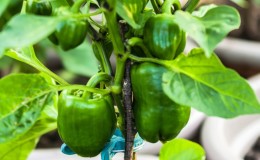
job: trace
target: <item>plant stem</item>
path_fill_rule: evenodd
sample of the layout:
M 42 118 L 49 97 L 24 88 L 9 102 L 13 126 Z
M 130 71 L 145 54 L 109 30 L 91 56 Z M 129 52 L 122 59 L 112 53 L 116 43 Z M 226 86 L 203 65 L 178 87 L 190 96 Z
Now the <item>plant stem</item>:
M 140 62 L 151 62 L 156 63 L 162 65 L 164 65 L 164 61 L 168 61 L 167 60 L 163 60 L 154 58 L 148 58 L 138 57 L 134 55 L 131 54 L 127 56 L 129 57 L 129 58 L 135 61 Z
M 107 21 L 107 25 L 111 38 L 114 50 L 115 55 L 122 54 L 124 53 L 124 46 L 123 41 L 121 37 L 119 27 L 117 21 L 117 17 L 115 9 L 116 8 L 111 7 L 113 6 L 116 4 L 108 4 L 110 9 L 110 6 L 112 9 L 113 10 L 109 10 L 107 9 L 104 13 L 105 17 Z
M 128 40 L 128 44 L 131 46 L 136 46 L 140 47 L 143 51 L 145 53 L 146 57 L 151 57 L 149 58 L 153 57 L 147 48 L 144 44 L 142 39 L 137 37 L 132 37 L 132 38 Z
M 103 70 L 109 75 L 112 75 L 113 71 L 112 73 L 112 67 L 108 57 L 106 54 L 102 45 L 101 42 L 96 42 L 96 44 L 98 52 L 101 62 L 100 61 Z
M 151 3 L 156 14 L 157 12 L 157 14 L 162 12 L 160 10 L 160 9 L 156 1 L 157 0 L 151 0 Z
M 77 0 L 73 5 L 71 8 L 71 11 L 75 13 L 78 13 L 80 10 L 81 5 L 87 1 L 85 0 Z
M 95 88 L 99 83 L 104 82 L 108 83 L 109 82 L 112 80 L 112 77 L 106 73 L 104 72 L 100 72 L 91 77 L 87 83 L 86 87 L 87 86 L 88 87 Z M 91 97 L 92 93 L 87 91 L 84 92 L 82 97 L 86 99 L 89 99 Z
M 93 12 L 85 14 L 81 14 L 73 15 L 73 17 L 81 19 L 82 18 L 89 18 L 89 17 L 98 15 L 104 12 L 105 10 L 103 8 L 99 8 L 101 9 L 98 9 Z
M 43 72 L 47 74 L 60 84 L 67 85 L 68 85 L 70 84 L 56 74 L 47 68 L 45 67 L 41 67 L 35 66 L 36 70 L 37 68 L 38 70 Z
M 83 85 L 55 85 L 53 86 L 56 90 L 60 91 L 66 89 L 71 90 L 75 89 L 82 90 L 95 93 L 102 94 L 109 94 L 111 92 L 110 89 L 102 89 L 94 88 Z
M 130 77 L 131 61 L 128 59 L 126 63 L 125 72 L 125 76 L 124 80 L 123 89 L 124 101 L 123 101 L 125 109 L 125 128 L 126 136 L 125 138 L 126 140 L 124 160 L 132 160 L 133 152 L 134 138 L 136 133 L 136 129 L 135 129 L 132 105 L 132 97 L 131 82 Z
M 31 46 L 29 47 L 24 48 L 24 52 L 27 52 L 27 54 L 22 54 L 15 50 L 11 50 L 11 49 L 5 52 L 5 55 L 22 62 L 27 64 L 31 66 L 40 71 L 45 73 L 51 77 L 60 84 L 64 85 L 68 85 L 70 84 L 63 79 L 54 73 L 50 70 L 43 64 L 41 62 L 36 56 L 34 50 L 35 49 Z M 30 56 L 24 56 L 28 54 Z
M 190 13 L 192 13 L 198 4 L 199 2 L 199 0 L 188 0 L 188 2 L 184 5 L 185 6 L 181 9 Z
M 162 8 L 161 8 L 163 13 L 172 14 L 171 9 L 172 11 L 172 6 L 173 4 L 174 8 L 175 11 L 181 9 L 181 5 L 179 1 L 180 0 L 165 0 L 162 6 Z

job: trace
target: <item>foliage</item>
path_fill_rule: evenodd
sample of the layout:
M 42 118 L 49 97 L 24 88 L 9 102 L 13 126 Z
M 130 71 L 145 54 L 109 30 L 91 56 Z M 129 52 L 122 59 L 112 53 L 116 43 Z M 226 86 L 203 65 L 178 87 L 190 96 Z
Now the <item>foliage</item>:
M 158 94 L 164 95 L 169 102 L 176 103 L 171 109 L 175 110 L 175 105 L 192 107 L 210 116 L 216 116 L 226 118 L 230 118 L 246 114 L 255 114 L 260 113 L 260 105 L 253 91 L 245 80 L 234 71 L 225 67 L 214 53 L 217 44 L 225 38 L 229 32 L 240 27 L 240 18 L 238 12 L 230 6 L 222 6 L 208 5 L 194 11 L 199 1 L 195 0 L 189 0 L 183 7 L 178 0 L 101 0 L 97 1 L 77 0 L 45 0 L 39 1 L 35 0 L 36 6 L 49 1 L 52 7 L 52 14 L 42 15 L 43 11 L 26 13 L 26 0 L 15 0 L 0 0 L 0 69 L 10 68 L 11 72 L 0 79 L 0 159 L 7 160 L 15 159 L 24 160 L 34 148 L 40 136 L 56 128 L 58 112 L 57 102 L 60 91 L 67 90 L 76 97 L 84 101 L 88 98 L 93 99 L 107 95 L 113 96 L 114 101 L 109 105 L 115 106 L 118 111 L 117 125 L 125 135 L 125 128 L 128 123 L 124 124 L 126 101 L 131 101 L 131 97 L 125 100 L 125 95 L 131 90 L 125 90 L 124 86 L 129 81 L 123 79 L 127 73 L 127 61 L 137 64 L 141 64 L 145 62 L 153 63 L 166 69 L 164 73 L 150 75 L 153 79 L 157 79 Z M 175 139 L 168 142 L 162 147 L 160 159 L 189 159 L 200 160 L 205 158 L 205 153 L 200 146 L 185 140 Z M 39 59 L 49 54 L 54 54 L 59 57 L 67 71 L 92 79 L 89 83 L 94 83 L 90 85 L 75 84 L 66 81 L 64 77 L 55 73 L 44 65 L 47 59 Z M 147 39 L 149 46 L 142 41 L 147 33 L 145 27 L 146 22 L 156 15 L 167 17 L 168 24 L 174 24 L 174 28 L 167 26 L 162 23 L 160 30 L 167 38 L 160 37 L 159 33 L 154 33 Z M 165 49 L 155 54 L 150 53 L 154 51 L 153 46 L 157 46 L 163 49 L 167 46 L 175 45 L 172 41 L 177 38 L 184 38 L 176 41 L 184 46 L 186 39 L 185 35 L 189 36 L 200 46 L 185 53 L 182 46 L 178 51 Z M 37 70 L 37 73 L 16 73 L 12 66 L 17 60 Z M 138 99 L 144 98 L 142 91 L 139 87 L 141 94 L 134 93 L 134 105 Z M 71 28 L 63 24 L 72 18 L 76 25 Z M 180 28 L 182 36 L 167 35 L 176 33 L 175 28 Z M 115 58 L 115 68 L 112 67 L 111 58 Z M 140 116 L 147 116 L 146 111 L 140 111 Z M 174 55 L 165 59 L 163 54 Z M 83 26 L 78 27 L 76 22 L 82 22 Z M 164 112 L 165 117 L 170 117 L 170 113 Z M 101 20 L 96 20 L 94 16 L 101 16 Z M 90 121 L 83 125 L 93 126 Z M 155 91 L 153 86 L 145 89 Z M 77 116 L 72 113 L 71 114 L 72 119 Z M 177 123 L 182 118 L 176 118 Z M 157 28 L 152 32 L 158 32 Z M 175 51 L 179 53 L 167 53 Z M 143 81 L 139 81 L 142 87 Z M 161 105 L 151 104 L 157 107 Z M 163 110 L 160 106 L 158 110 Z M 74 44 L 65 44 L 69 42 Z M 146 96 L 147 99 L 152 97 Z

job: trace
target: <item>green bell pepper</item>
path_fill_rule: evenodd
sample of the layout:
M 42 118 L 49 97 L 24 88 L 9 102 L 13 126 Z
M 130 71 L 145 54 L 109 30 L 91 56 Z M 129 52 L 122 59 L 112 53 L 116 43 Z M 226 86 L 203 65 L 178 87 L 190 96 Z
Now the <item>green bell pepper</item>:
M 174 22 L 174 15 L 160 14 L 150 17 L 145 24 L 144 29 L 143 35 L 144 43 L 152 55 L 153 56 L 160 59 L 170 60 L 176 57 L 184 50 L 186 43 L 186 37 L 185 32 L 181 30 L 179 26 Z
M 58 118 L 57 120 L 58 132 L 61 138 L 67 145 L 73 151 L 79 155 L 85 157 L 93 157 L 97 155 L 101 152 L 105 145 L 110 139 L 115 131 L 116 125 L 116 116 L 113 101 L 111 95 L 103 95 L 88 93 L 87 96 L 83 95 L 82 97 L 74 95 L 65 89 L 61 94 L 59 98 L 58 105 Z M 96 85 L 96 81 L 92 81 Z
M 27 0 L 26 7 L 26 12 L 29 13 L 35 14 L 38 15 L 51 15 L 52 13 L 52 8 L 51 4 L 49 0 Z
M 82 20 L 79 20 L 74 18 L 71 18 L 67 19 L 58 24 L 58 25 L 54 34 L 57 39 L 57 42 L 54 41 L 54 43 L 59 44 L 63 50 L 67 51 L 76 47 L 82 43 L 86 37 L 87 31 L 87 22 Z
M 165 67 L 153 63 L 143 62 L 145 63 L 137 64 L 133 65 L 131 72 L 131 77 L 132 87 L 134 99 L 133 105 L 135 122 L 136 124 L 137 130 L 141 137 L 147 141 L 153 143 L 157 142 L 158 140 L 163 141 L 168 141 L 176 137 L 189 120 L 190 112 L 190 107 L 183 106 L 176 103 L 167 96 L 164 92 L 162 88 L 162 74 L 168 71 Z

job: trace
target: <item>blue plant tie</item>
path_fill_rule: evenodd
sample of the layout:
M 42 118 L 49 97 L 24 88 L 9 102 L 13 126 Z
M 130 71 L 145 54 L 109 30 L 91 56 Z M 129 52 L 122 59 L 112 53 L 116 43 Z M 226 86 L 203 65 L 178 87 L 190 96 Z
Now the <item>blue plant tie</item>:
M 114 155 L 119 152 L 124 152 L 125 146 L 125 140 L 120 130 L 118 129 L 115 130 L 114 134 L 108 143 L 106 144 L 101 153 L 101 160 L 111 160 Z M 134 140 L 134 151 L 140 150 L 143 146 L 144 144 L 144 140 L 137 134 Z M 61 147 L 62 154 L 63 153 L 69 155 L 71 155 L 76 154 L 65 144 L 64 143 Z
M 124 152 L 125 146 L 125 140 L 120 130 L 118 129 L 117 128 L 114 134 L 110 140 L 110 142 L 108 142 L 104 148 L 101 153 L 101 159 L 104 160 L 111 160 L 114 155 L 119 152 Z M 143 147 L 144 143 L 143 139 L 137 134 L 134 140 L 134 150 L 135 152 Z
M 68 155 L 72 155 L 75 154 L 64 142 L 61 147 L 61 152 Z

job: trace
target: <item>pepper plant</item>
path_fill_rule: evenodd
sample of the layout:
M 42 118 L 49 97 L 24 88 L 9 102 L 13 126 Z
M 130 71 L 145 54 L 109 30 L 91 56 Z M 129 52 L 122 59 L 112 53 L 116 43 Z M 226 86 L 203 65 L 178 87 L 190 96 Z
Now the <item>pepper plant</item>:
M 207 115 L 228 118 L 232 118 L 240 115 L 260 113 L 260 105 L 253 91 L 247 82 L 234 71 L 225 67 L 214 53 L 214 49 L 221 40 L 227 36 L 229 32 L 240 27 L 240 18 L 238 13 L 233 7 L 211 5 L 198 8 L 198 0 L 188 0 L 183 6 L 179 0 L 29 0 L 1 0 L 0 5 L 1 24 L 0 41 L 0 55 L 2 59 L 8 57 L 24 63 L 38 70 L 38 74 L 16 73 L 6 75 L 0 79 L 0 160 L 26 159 L 37 143 L 40 136 L 57 128 L 65 147 L 70 152 L 62 150 L 68 154 L 77 154 L 84 157 L 92 157 L 104 152 L 114 140 L 113 136 L 120 135 L 124 142 L 125 160 L 135 159 L 136 139 L 142 139 L 153 143 L 159 141 L 164 143 L 160 153 L 160 160 L 170 160 L 205 159 L 205 153 L 199 145 L 184 139 L 175 138 L 189 120 L 191 106 Z M 48 69 L 38 57 L 36 46 L 47 40 L 49 48 L 56 50 L 67 69 L 90 78 L 85 84 L 71 84 L 59 75 Z M 198 44 L 198 48 L 184 52 L 188 36 Z M 102 155 L 102 159 L 110 159 L 114 152 L 112 147 L 108 157 Z M 115 57 L 115 69 L 111 63 L 110 57 Z M 71 67 L 73 62 L 77 67 Z M 96 16 L 102 17 L 97 21 Z

